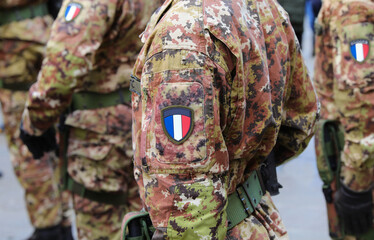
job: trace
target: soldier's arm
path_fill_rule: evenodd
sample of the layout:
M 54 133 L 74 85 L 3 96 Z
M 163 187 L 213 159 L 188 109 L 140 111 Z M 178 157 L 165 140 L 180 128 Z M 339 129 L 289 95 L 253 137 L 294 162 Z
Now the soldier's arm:
M 288 77 L 285 88 L 285 102 L 280 131 L 278 137 L 274 150 L 277 157 L 277 166 L 290 158 L 298 156 L 306 147 L 314 132 L 315 122 L 318 116 L 318 103 L 315 91 L 312 83 L 309 77 L 308 72 L 301 53 L 300 48 L 295 41 L 295 37 L 293 31 L 289 25 L 285 30 L 288 35 L 289 41 L 289 56 L 291 65 L 290 65 Z
M 96 51 L 102 42 L 103 37 L 106 33 L 108 28 L 112 24 L 116 7 L 116 3 L 103 3 L 99 0 L 91 1 L 85 0 L 78 3 L 73 3 L 65 0 L 59 14 L 53 25 L 50 39 L 47 44 L 46 55 L 37 81 L 30 89 L 23 120 L 25 130 L 32 134 L 38 135 L 52 125 L 63 111 L 69 106 L 74 89 L 80 86 L 82 82 L 77 81 L 77 78 L 84 76 L 95 67 Z
M 331 13 L 330 7 L 329 3 L 325 3 L 322 8 L 318 17 L 316 21 L 315 28 L 316 33 L 315 40 L 315 53 L 316 53 L 314 69 L 314 82 L 321 106 L 321 118 L 324 119 L 334 120 L 338 119 L 338 113 L 335 105 L 333 89 L 334 84 L 333 49 L 333 39 L 331 35 L 330 29 L 329 20 Z
M 141 99 L 134 98 L 133 107 L 135 114 L 135 139 L 136 143 L 135 160 L 135 174 L 141 189 L 141 195 L 154 225 L 157 230 L 152 239 L 224 239 L 226 235 L 226 220 L 227 186 L 228 154 L 222 134 L 220 119 L 220 98 L 222 94 L 218 83 L 214 81 L 214 76 L 218 75 L 225 76 L 229 71 L 225 70 L 205 54 L 198 51 L 178 49 L 179 45 L 168 41 L 160 37 L 153 39 L 141 77 L 142 94 Z M 174 28 L 160 28 L 164 30 L 161 34 L 171 33 L 178 30 Z M 191 41 L 202 42 L 201 37 L 189 35 Z M 137 111 L 142 108 L 141 116 Z M 173 41 L 179 41 L 176 37 Z
M 374 30 L 374 3 L 370 2 L 364 2 L 357 4 L 347 4 L 347 6 L 339 6 L 346 11 L 338 11 L 337 20 L 333 22 L 335 23 L 336 55 L 334 58 L 335 95 L 334 97 L 336 106 L 339 112 L 339 119 L 344 129 L 345 146 L 342 155 L 342 163 L 341 175 L 343 184 L 355 191 L 364 191 L 373 188 L 374 170 L 374 113 L 373 109 L 374 103 L 374 76 L 373 72 L 374 62 L 374 57 L 372 53 L 374 46 L 374 41 L 372 37 Z

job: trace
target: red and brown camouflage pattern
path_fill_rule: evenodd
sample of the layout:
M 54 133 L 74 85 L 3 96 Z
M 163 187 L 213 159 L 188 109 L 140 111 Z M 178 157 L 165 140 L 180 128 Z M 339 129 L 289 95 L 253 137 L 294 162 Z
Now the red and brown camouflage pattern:
M 88 0 L 74 1 L 66 0 L 63 4 L 58 16 L 53 25 L 51 35 L 47 45 L 46 54 L 37 82 L 31 87 L 27 103 L 27 109 L 24 113 L 24 127 L 30 134 L 38 135 L 51 126 L 70 105 L 73 93 L 85 91 L 97 93 L 110 93 L 122 88 L 129 87 L 132 68 L 142 44 L 139 38 L 154 10 L 161 5 L 160 1 L 132 0 Z M 75 205 L 77 219 L 78 237 L 82 239 L 116 239 L 119 235 L 123 214 L 129 210 L 140 210 L 141 204 L 132 171 L 131 108 L 130 103 L 89 110 L 76 110 L 69 113 L 65 122 L 70 128 L 68 155 L 68 173 L 77 182 L 84 185 L 89 190 L 105 192 L 122 191 L 129 193 L 129 200 L 121 207 L 106 205 L 100 210 L 95 209 L 98 203 L 85 199 L 87 206 L 82 208 L 79 202 Z M 70 3 L 80 7 L 80 13 L 73 19 L 65 18 L 65 13 Z
M 321 30 L 320 34 L 316 36 L 316 46 L 315 75 L 314 80 L 318 96 L 321 102 L 321 118 L 339 121 L 343 127 L 345 142 L 344 150 L 341 155 L 342 165 L 340 176 L 343 183 L 354 191 L 364 191 L 373 188 L 374 178 L 374 90 L 374 58 L 373 54 L 374 44 L 374 0 L 324 0 L 318 19 L 318 24 Z M 369 48 L 369 53 L 363 61 L 356 61 L 350 49 L 351 45 L 356 40 L 364 40 L 368 42 Z M 329 217 L 330 230 L 338 229 L 337 220 Z M 353 236 L 346 236 L 345 239 L 357 239 Z M 322 153 L 316 149 L 317 158 Z
M 6 138 L 14 171 L 21 185 L 25 191 L 25 198 L 26 206 L 30 221 L 34 228 L 42 228 L 51 227 L 61 223 L 65 226 L 71 225 L 69 214 L 69 197 L 59 191 L 58 181 L 57 181 L 60 170 L 58 167 L 57 158 L 53 153 L 45 154 L 41 159 L 33 159 L 31 154 L 23 143 L 19 137 L 19 127 L 27 96 L 27 91 L 19 91 L 0 88 L 0 99 L 2 110 Z M 47 15 L 8 23 L 0 25 L 0 79 L 3 84 L 21 84 L 36 82 L 36 77 L 41 65 L 44 53 L 44 48 L 49 36 L 52 20 L 51 16 Z M 21 6 L 25 7 L 46 1 L 12 1 L 0 1 L 0 12 L 5 11 L 8 13 Z
M 142 38 L 145 44 L 134 67 L 134 75 L 141 80 L 141 95 L 132 94 L 135 177 L 139 186 L 142 199 L 156 229 L 154 239 L 288 239 L 288 235 L 270 197 L 267 193 L 251 216 L 228 232 L 226 210 L 227 198 L 248 176 L 251 171 L 258 168 L 273 148 L 279 164 L 301 153 L 312 136 L 317 113 L 317 99 L 300 52 L 300 47 L 286 13 L 275 0 L 246 1 L 180 0 L 167 0 L 157 13 L 153 15 Z M 163 129 L 163 119 L 162 110 L 173 106 L 187 107 L 193 111 L 193 129 L 187 140 L 180 144 L 174 144 Z

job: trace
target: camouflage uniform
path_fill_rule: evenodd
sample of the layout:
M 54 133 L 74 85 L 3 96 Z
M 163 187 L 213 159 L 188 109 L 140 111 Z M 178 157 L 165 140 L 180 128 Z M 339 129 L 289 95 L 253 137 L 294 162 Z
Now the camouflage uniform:
M 342 126 L 344 133 L 344 148 L 341 154 L 342 165 L 340 174 L 341 182 L 350 189 L 357 192 L 372 190 L 374 177 L 374 88 L 374 58 L 373 54 L 374 42 L 374 0 L 324 0 L 318 19 L 318 24 L 316 41 L 315 80 L 316 90 L 321 102 L 321 119 L 336 120 Z M 328 205 L 330 228 L 330 235 L 335 238 L 340 237 L 338 223 L 334 208 Z M 322 156 L 321 143 L 316 137 L 316 153 L 319 163 Z M 344 239 L 357 239 L 352 236 L 348 236 Z M 336 190 L 335 182 L 332 190 Z M 359 50 L 357 45 L 361 45 Z
M 301 55 L 300 48 L 286 13 L 275 0 L 240 1 L 190 0 L 167 0 L 151 20 L 142 38 L 145 44 L 134 67 L 134 76 L 140 80 L 140 89 L 132 97 L 135 177 L 140 188 L 141 197 L 156 229 L 152 239 L 289 239 L 279 214 L 267 192 L 253 214 L 227 232 L 227 198 L 249 175 L 252 170 L 258 169 L 270 152 L 274 149 L 278 165 L 302 152 L 312 135 L 317 111 L 316 96 Z M 190 111 L 190 129 L 182 127 L 181 133 L 170 134 L 166 122 L 169 111 Z
M 2 1 L 0 4 L 0 33 L 0 80 L 2 85 L 0 89 L 0 99 L 2 110 L 5 129 L 5 133 L 15 173 L 18 179 L 25 191 L 25 196 L 26 204 L 31 223 L 34 227 L 39 229 L 54 226 L 58 224 L 63 220 L 63 224 L 66 226 L 70 225 L 70 220 L 63 217 L 63 210 L 68 210 L 67 204 L 68 198 L 62 203 L 57 181 L 57 158 L 53 153 L 45 155 L 40 159 L 34 159 L 29 151 L 19 138 L 19 127 L 27 95 L 27 89 L 35 80 L 43 59 L 44 47 L 48 39 L 53 19 L 47 13 L 31 18 L 20 19 L 17 21 L 5 21 L 5 18 L 13 15 L 20 14 L 21 9 L 30 9 L 36 6 L 40 6 L 46 1 L 35 1 L 20 0 L 16 1 Z
M 138 36 L 144 29 L 153 11 L 161 4 L 157 1 L 111 0 L 84 0 L 80 1 L 64 1 L 60 12 L 53 25 L 50 39 L 47 44 L 46 56 L 36 84 L 32 86 L 28 96 L 27 107 L 24 113 L 24 129 L 30 134 L 37 136 L 50 127 L 71 104 L 72 100 L 81 93 L 96 94 L 99 98 L 107 94 L 112 94 L 121 97 L 122 91 L 128 91 L 131 71 L 137 55 L 142 45 Z M 115 239 L 119 238 L 121 219 L 127 211 L 141 209 L 137 186 L 134 180 L 132 168 L 131 107 L 129 102 L 124 101 L 119 104 L 91 109 L 82 107 L 69 112 L 65 121 L 66 125 L 70 128 L 67 153 L 68 159 L 67 171 L 74 182 L 84 186 L 87 190 L 104 193 L 107 199 L 111 198 L 112 193 L 127 194 L 127 200 L 120 205 L 107 204 L 85 198 L 78 194 L 74 195 L 74 208 L 76 212 L 78 233 L 80 239 Z M 92 103 L 99 100 L 93 99 Z

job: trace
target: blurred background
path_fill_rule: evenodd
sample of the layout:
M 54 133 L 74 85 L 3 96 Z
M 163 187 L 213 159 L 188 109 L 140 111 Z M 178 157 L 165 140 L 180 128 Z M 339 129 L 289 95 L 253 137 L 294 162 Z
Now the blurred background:
M 291 240 L 329 240 L 326 209 L 325 204 L 324 197 L 322 193 L 322 182 L 318 176 L 314 148 L 314 139 L 312 139 L 307 149 L 297 158 L 277 168 L 279 181 L 283 186 L 279 195 L 273 198 L 275 203 L 279 210 Z M 33 230 L 29 222 L 23 198 L 23 191 L 15 177 L 12 169 L 4 136 L 0 134 L 0 239 L 5 240 L 22 240 L 30 236 Z M 311 78 L 313 75 L 313 67 L 314 63 L 313 48 L 313 12 L 311 6 L 311 0 L 307 0 L 305 7 L 296 8 L 298 18 L 304 15 L 302 28 L 297 30 L 302 33 L 302 45 L 303 53 Z M 290 2 L 295 8 L 294 0 L 288 0 L 282 2 Z M 293 15 L 290 11 L 291 21 Z M 0 124 L 2 121 L 2 116 L 0 116 Z

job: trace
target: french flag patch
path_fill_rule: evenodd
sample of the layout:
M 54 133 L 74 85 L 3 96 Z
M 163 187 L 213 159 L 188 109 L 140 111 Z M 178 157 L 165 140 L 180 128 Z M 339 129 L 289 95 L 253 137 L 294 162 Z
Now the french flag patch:
M 351 53 L 354 58 L 357 62 L 363 62 L 366 58 L 368 56 L 369 50 L 369 41 L 364 39 L 357 39 L 359 40 L 355 40 L 350 43 L 350 47 Z
M 176 144 L 180 144 L 187 140 L 193 128 L 193 110 L 187 107 L 181 106 L 173 106 L 162 109 L 162 121 L 163 129 L 166 135 L 172 142 Z
M 67 21 L 71 21 L 75 18 L 77 17 L 80 12 L 82 8 L 82 6 L 80 4 L 76 3 L 69 3 L 65 11 L 65 20 Z

